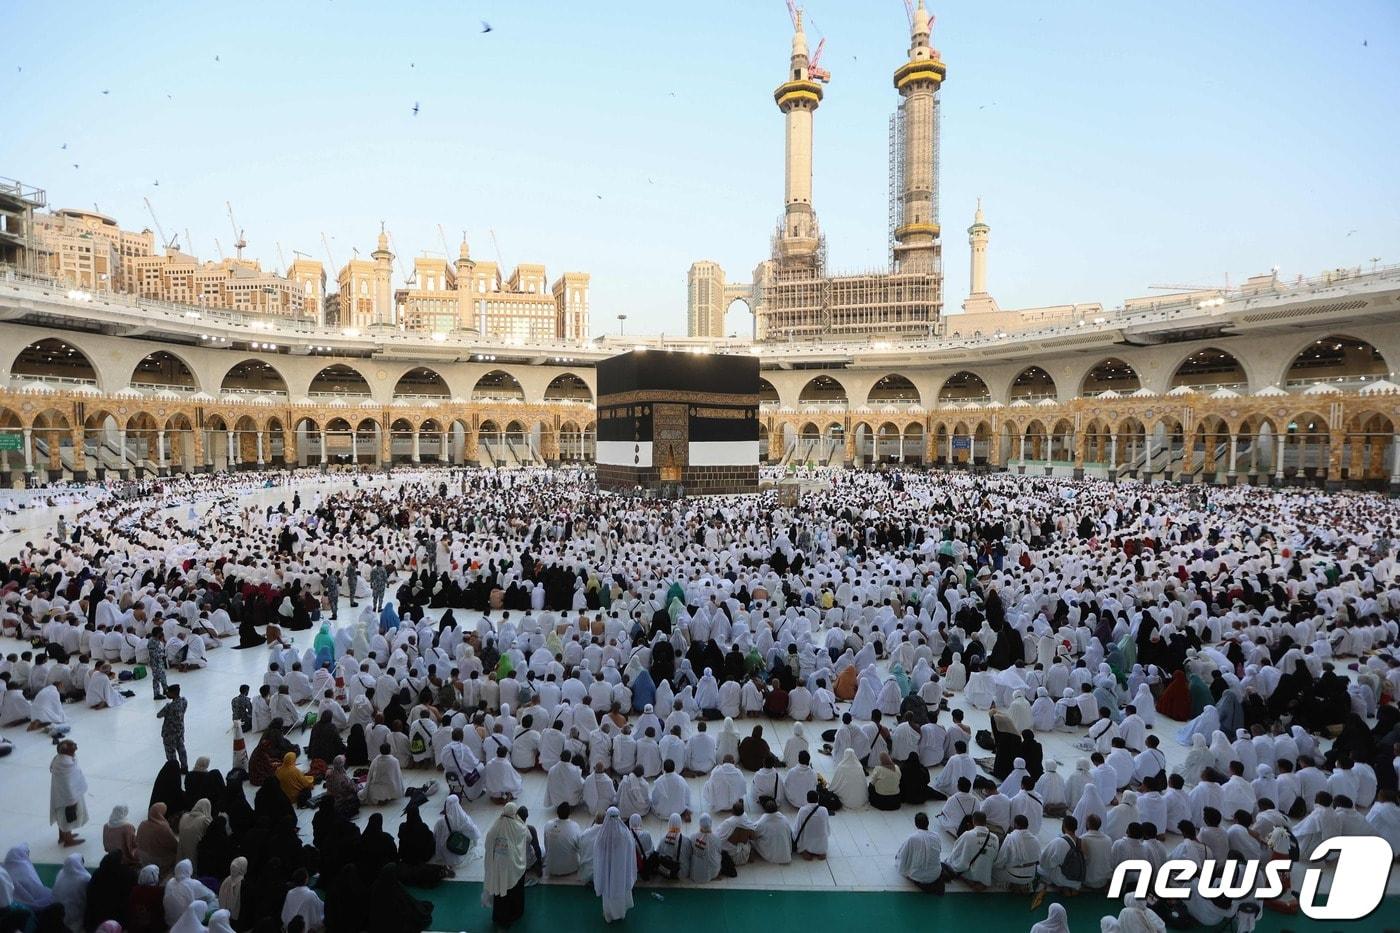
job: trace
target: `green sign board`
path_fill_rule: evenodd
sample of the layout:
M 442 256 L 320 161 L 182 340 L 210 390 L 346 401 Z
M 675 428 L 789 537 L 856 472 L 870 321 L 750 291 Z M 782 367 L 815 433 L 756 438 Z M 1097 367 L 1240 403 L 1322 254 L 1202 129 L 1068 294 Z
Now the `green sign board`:
M 19 451 L 23 449 L 23 435 L 16 433 L 0 433 L 0 451 Z

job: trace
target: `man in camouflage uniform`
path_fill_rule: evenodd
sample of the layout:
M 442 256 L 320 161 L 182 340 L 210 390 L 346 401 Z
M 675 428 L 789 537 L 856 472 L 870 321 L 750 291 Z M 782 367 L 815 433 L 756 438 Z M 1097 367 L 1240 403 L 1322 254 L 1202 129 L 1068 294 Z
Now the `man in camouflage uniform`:
M 370 583 L 373 599 L 372 607 L 375 612 L 379 612 L 383 606 L 385 592 L 388 580 L 388 575 L 382 561 L 376 560 L 375 565 L 370 574 Z
M 187 700 L 180 695 L 180 688 L 178 684 L 169 686 L 167 693 L 170 701 L 157 712 L 157 717 L 163 720 L 161 734 L 167 761 L 178 762 L 181 772 L 185 774 L 188 770 L 188 763 L 185 742 L 184 717 L 187 710 Z
M 147 666 L 151 678 L 154 699 L 159 700 L 165 698 L 167 690 L 166 654 L 163 630 L 163 626 L 157 623 L 152 629 L 147 642 L 148 661 Z
M 322 587 L 329 605 L 330 619 L 334 621 L 338 619 L 338 607 L 340 587 L 340 581 L 338 573 L 332 570 L 327 570 L 322 577 Z

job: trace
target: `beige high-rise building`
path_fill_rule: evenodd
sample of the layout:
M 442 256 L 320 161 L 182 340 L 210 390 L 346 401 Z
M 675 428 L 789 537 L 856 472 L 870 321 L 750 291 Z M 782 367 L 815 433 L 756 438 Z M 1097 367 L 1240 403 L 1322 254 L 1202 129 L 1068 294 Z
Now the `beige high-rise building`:
M 376 265 L 373 261 L 358 259 L 351 260 L 342 267 L 337 278 L 339 302 L 338 325 L 345 328 L 367 328 L 379 318 L 375 307 L 378 296 Z
M 304 304 L 303 311 L 304 315 L 324 325 L 327 317 L 326 300 L 326 273 L 322 263 L 299 255 L 288 268 L 287 277 L 302 289 Z
M 442 257 L 421 256 L 414 260 L 413 285 L 396 293 L 397 319 L 405 330 L 422 333 L 436 333 L 447 334 L 465 330 L 476 331 L 475 321 L 462 314 L 462 295 L 469 295 L 469 282 L 459 282 L 457 267 Z
M 687 335 L 693 337 L 723 337 L 726 309 L 725 294 L 725 272 L 717 263 L 703 259 L 692 264 L 688 272 Z
M 558 311 L 557 336 L 561 339 L 575 341 L 585 341 L 589 339 L 589 321 L 588 290 L 591 277 L 586 273 L 566 272 L 552 285 L 552 292 Z
M 132 284 L 130 291 L 147 298 L 208 308 L 285 317 L 315 316 L 315 307 L 310 308 L 305 285 L 286 277 L 262 270 L 256 261 L 227 258 L 218 262 L 200 263 L 196 257 L 174 250 L 168 250 L 164 255 L 135 257 L 124 263 Z
M 91 290 L 136 291 L 130 262 L 134 258 L 153 256 L 155 252 L 154 234 L 148 229 L 137 232 L 122 230 L 115 219 L 93 212 L 65 209 L 49 214 L 35 215 L 33 219 L 37 251 L 48 254 L 47 272 L 77 287 Z

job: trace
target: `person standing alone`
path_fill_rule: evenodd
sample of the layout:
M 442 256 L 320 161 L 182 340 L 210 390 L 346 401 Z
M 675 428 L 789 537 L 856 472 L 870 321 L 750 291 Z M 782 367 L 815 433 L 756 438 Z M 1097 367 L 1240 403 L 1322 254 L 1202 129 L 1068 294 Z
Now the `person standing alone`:
M 161 733 L 167 761 L 178 762 L 182 774 L 188 772 L 188 765 L 185 738 L 184 719 L 189 702 L 181 695 L 179 684 L 169 686 L 166 692 L 169 702 L 157 712 L 157 717 L 163 720 Z

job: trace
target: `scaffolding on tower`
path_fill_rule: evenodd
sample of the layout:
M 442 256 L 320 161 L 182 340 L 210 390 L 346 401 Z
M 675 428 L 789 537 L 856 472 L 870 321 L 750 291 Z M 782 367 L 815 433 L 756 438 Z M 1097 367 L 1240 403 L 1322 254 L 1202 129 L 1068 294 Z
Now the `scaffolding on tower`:
M 887 252 L 890 258 L 890 269 L 895 268 L 895 231 L 900 222 L 902 182 L 904 171 L 904 109 L 902 101 L 889 119 L 889 195 L 887 239 Z

